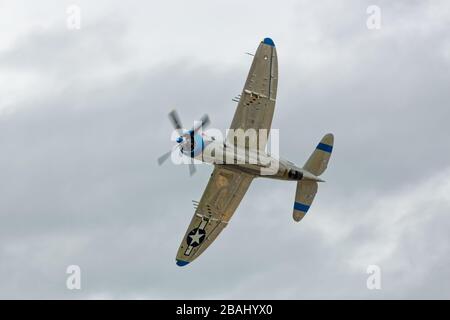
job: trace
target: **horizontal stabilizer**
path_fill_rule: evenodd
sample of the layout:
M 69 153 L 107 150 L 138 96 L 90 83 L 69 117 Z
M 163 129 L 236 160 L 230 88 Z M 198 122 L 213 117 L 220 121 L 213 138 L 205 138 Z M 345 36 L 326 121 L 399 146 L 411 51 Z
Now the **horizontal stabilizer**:
M 303 168 L 316 176 L 320 176 L 326 169 L 333 149 L 334 137 L 331 133 L 324 136 L 318 145 L 305 164 Z
M 305 180 L 297 182 L 297 187 L 294 205 L 293 212 L 293 219 L 298 222 L 305 216 L 309 209 L 313 201 L 318 189 L 318 185 L 316 181 L 311 181 Z

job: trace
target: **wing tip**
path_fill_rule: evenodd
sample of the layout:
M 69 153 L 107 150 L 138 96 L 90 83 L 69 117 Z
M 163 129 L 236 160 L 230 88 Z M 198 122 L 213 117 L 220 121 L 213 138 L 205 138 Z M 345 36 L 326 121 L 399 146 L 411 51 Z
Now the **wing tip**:
M 182 267 L 187 265 L 190 263 L 187 261 L 176 259 L 176 262 L 177 266 L 178 266 Z
M 274 41 L 271 38 L 267 37 L 263 39 L 263 43 L 270 46 L 275 47 Z

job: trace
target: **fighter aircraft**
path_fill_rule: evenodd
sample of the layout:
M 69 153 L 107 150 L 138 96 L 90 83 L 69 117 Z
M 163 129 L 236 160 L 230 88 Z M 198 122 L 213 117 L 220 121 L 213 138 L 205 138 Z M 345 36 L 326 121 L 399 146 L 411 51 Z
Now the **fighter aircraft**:
M 326 170 L 333 148 L 334 138 L 331 133 L 324 136 L 302 168 L 280 157 L 275 157 L 266 151 L 267 137 L 270 131 L 276 99 L 278 76 L 278 63 L 275 45 L 272 39 L 266 37 L 259 45 L 254 55 L 253 61 L 236 109 L 230 128 L 240 132 L 245 132 L 251 128 L 264 134 L 257 137 L 257 146 L 251 146 L 248 139 L 238 139 L 229 132 L 226 138 L 221 141 L 205 135 L 201 131 L 210 123 L 209 118 L 206 114 L 191 130 L 185 130 L 176 111 L 169 112 L 169 117 L 177 133 L 175 148 L 157 159 L 160 165 L 175 152 L 190 158 L 189 168 L 191 175 L 195 172 L 194 159 L 214 165 L 214 169 L 200 201 L 196 203 L 194 215 L 180 245 L 176 257 L 176 265 L 183 266 L 189 264 L 205 251 L 228 224 L 254 178 L 263 177 L 297 182 L 297 186 L 293 208 L 293 220 L 299 222 L 309 210 L 318 188 L 318 182 L 324 182 L 318 177 Z M 268 163 L 277 163 L 276 170 L 269 174 Z

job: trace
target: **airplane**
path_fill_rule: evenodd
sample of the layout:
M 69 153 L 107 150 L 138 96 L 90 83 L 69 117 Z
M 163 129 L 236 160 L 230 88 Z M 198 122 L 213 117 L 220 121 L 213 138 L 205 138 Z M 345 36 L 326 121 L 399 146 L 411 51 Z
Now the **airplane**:
M 196 203 L 195 212 L 177 252 L 176 261 L 177 266 L 186 266 L 202 254 L 211 244 L 228 224 L 253 180 L 257 177 L 263 177 L 297 182 L 297 186 L 293 208 L 293 220 L 297 222 L 303 219 L 310 208 L 318 188 L 318 182 L 325 182 L 318 177 L 326 170 L 333 149 L 334 137 L 331 133 L 325 135 L 302 167 L 279 157 L 275 158 L 265 150 L 273 116 L 276 99 L 278 78 L 278 65 L 276 48 L 272 38 L 264 38 L 256 50 L 250 70 L 242 92 L 237 101 L 238 103 L 230 128 L 236 130 L 262 130 L 264 138 L 258 140 L 259 145 L 250 146 L 249 140 L 237 139 L 229 133 L 227 137 L 221 141 L 207 136 L 200 131 L 210 123 L 209 118 L 206 114 L 189 130 L 184 130 L 176 110 L 169 112 L 169 118 L 176 131 L 176 146 L 158 159 L 159 166 L 171 156 L 174 151 L 183 156 L 190 158 L 189 169 L 191 175 L 195 172 L 194 159 L 215 165 L 200 201 Z M 270 161 L 277 164 L 276 169 L 272 174 L 262 174 L 262 169 L 267 169 L 267 165 Z M 208 149 L 215 149 L 214 156 L 206 156 Z M 236 153 L 247 157 L 242 161 L 237 161 Z M 228 159 L 227 156 L 236 161 L 218 161 L 217 159 Z

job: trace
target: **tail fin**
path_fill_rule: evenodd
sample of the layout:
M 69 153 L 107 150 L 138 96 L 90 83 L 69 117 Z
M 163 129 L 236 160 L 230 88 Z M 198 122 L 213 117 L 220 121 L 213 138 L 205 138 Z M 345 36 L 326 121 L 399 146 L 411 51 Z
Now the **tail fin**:
M 317 146 L 315 150 L 311 155 L 305 164 L 303 168 L 314 175 L 319 176 L 326 170 L 331 154 L 333 147 L 334 140 L 334 136 L 330 133 L 325 135 Z
M 321 175 L 326 170 L 331 154 L 333 148 L 334 138 L 332 134 L 327 134 L 322 139 L 303 167 L 306 170 L 316 176 Z M 297 183 L 297 187 L 293 212 L 293 218 L 297 223 L 306 215 L 313 201 L 318 189 L 318 184 L 316 181 L 308 180 L 302 180 Z

